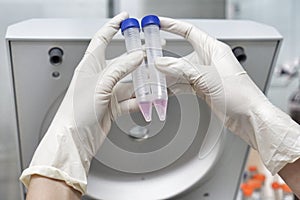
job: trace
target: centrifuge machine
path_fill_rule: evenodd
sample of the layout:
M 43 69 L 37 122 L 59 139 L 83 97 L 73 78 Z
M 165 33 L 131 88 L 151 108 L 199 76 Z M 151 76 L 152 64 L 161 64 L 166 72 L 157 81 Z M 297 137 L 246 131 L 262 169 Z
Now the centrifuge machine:
M 230 200 L 235 199 L 246 159 L 248 150 L 247 144 L 224 128 L 221 121 L 217 119 L 205 103 L 199 98 L 191 94 L 170 95 L 166 121 L 161 122 L 154 113 L 152 123 L 146 123 L 140 113 L 133 113 L 119 117 L 113 124 L 109 134 L 92 163 L 88 179 L 88 189 L 84 199 L 124 200 L 141 199 L 145 200 L 150 199 L 210 200 L 223 199 Z M 9 26 L 6 35 L 7 47 L 9 55 L 11 77 L 14 93 L 16 121 L 18 141 L 20 171 L 27 167 L 37 146 L 47 129 L 66 91 L 74 70 L 81 59 L 92 36 L 108 19 L 32 19 Z M 186 20 L 220 40 L 230 45 L 235 55 L 242 65 L 262 91 L 266 92 L 282 39 L 281 35 L 272 27 L 251 21 L 227 20 Z M 192 51 L 192 47 L 185 39 L 168 33 L 162 32 L 161 36 L 164 41 L 164 55 L 178 57 L 186 55 Z M 124 37 L 119 32 L 109 45 L 106 53 L 108 59 L 125 53 Z M 130 76 L 121 81 L 131 82 Z M 22 199 L 26 191 L 22 186 Z

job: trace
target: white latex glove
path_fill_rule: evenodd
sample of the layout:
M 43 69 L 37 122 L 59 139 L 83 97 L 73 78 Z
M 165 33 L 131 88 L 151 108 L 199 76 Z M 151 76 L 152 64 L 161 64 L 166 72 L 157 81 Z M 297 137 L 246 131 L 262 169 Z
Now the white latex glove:
M 111 41 L 112 37 L 118 32 L 121 22 L 128 17 L 128 13 L 121 13 L 112 19 L 98 31 L 92 39 L 83 58 L 76 69 L 73 76 L 71 83 L 63 100 L 47 132 L 38 147 L 28 168 L 24 170 L 20 178 L 27 187 L 30 181 L 31 175 L 35 174 L 64 181 L 69 185 L 83 194 L 86 192 L 87 176 L 91 160 L 96 153 L 110 129 L 112 120 L 123 113 L 127 113 L 132 109 L 136 109 L 136 103 L 134 99 L 130 99 L 132 94 L 125 92 L 127 85 L 117 84 L 121 87 L 114 87 L 118 81 L 133 70 L 140 65 L 143 59 L 143 52 L 139 51 L 122 56 L 109 61 L 105 61 L 105 52 L 107 44 Z
M 160 17 L 161 29 L 173 33 L 177 34 L 187 39 L 194 48 L 194 52 L 187 56 L 182 58 L 169 58 L 165 57 L 156 59 L 156 65 L 159 70 L 168 75 L 179 78 L 178 80 L 183 77 L 188 81 L 199 96 L 203 97 L 220 119 L 224 120 L 225 126 L 238 135 L 250 145 L 259 152 L 264 163 L 271 173 L 275 174 L 288 163 L 293 162 L 300 157 L 300 127 L 286 114 L 272 105 L 247 74 L 241 66 L 234 56 L 230 47 L 205 33 L 190 24 L 172 19 Z M 176 85 L 172 87 L 176 88 Z

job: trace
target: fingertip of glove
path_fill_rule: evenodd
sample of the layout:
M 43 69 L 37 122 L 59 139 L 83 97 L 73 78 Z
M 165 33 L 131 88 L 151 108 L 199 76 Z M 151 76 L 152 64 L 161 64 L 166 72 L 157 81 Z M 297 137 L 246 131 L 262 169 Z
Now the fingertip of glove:
M 166 67 L 176 62 L 177 60 L 176 58 L 168 57 L 158 57 L 155 59 L 155 63 L 156 67 L 161 68 Z
M 129 17 L 129 13 L 125 11 L 120 12 L 117 16 L 119 16 L 125 19 Z
M 155 66 L 158 68 L 160 68 L 164 66 L 164 64 L 162 63 L 164 63 L 163 60 L 164 62 L 164 58 L 162 57 L 157 57 L 154 62 Z
M 112 18 L 112 21 L 116 22 L 120 25 L 122 21 L 128 18 L 129 16 L 128 12 L 124 11 L 120 13 Z
M 133 52 L 129 54 L 128 55 L 128 59 L 130 59 L 134 65 L 136 64 L 138 65 L 142 63 L 144 56 L 144 55 L 143 51 L 136 51 L 134 52 Z
M 174 23 L 174 19 L 166 17 L 159 17 L 161 26 L 163 27 L 161 28 L 169 27 L 171 23 L 172 25 Z
M 142 50 L 138 50 L 140 51 L 135 51 L 128 54 L 129 57 L 140 59 L 144 58 L 144 54 Z

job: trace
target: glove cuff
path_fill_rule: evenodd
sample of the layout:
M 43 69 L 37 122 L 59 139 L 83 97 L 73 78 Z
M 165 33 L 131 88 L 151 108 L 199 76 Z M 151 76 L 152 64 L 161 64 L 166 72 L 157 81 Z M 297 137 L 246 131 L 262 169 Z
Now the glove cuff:
M 295 162 L 300 156 L 300 126 L 296 122 L 291 119 L 291 117 L 279 109 L 269 102 L 265 104 L 258 106 L 255 111 L 256 117 L 254 122 L 256 123 L 257 127 L 256 134 L 255 134 L 257 143 L 258 151 L 265 165 L 270 172 L 274 175 L 280 171 L 286 164 Z
M 28 188 L 31 178 L 32 175 L 38 175 L 46 177 L 64 181 L 66 184 L 78 191 L 82 194 L 85 194 L 87 186 L 87 182 L 71 177 L 68 174 L 61 170 L 54 167 L 48 166 L 31 166 L 23 171 L 20 177 L 20 181 L 24 184 L 26 188 Z
M 244 116 L 238 116 L 230 117 L 226 124 L 229 129 L 234 133 L 238 135 L 252 147 L 258 151 L 263 162 L 267 169 L 274 175 L 284 167 L 288 163 L 295 162 L 300 156 L 300 126 L 290 118 L 290 116 L 274 106 L 266 98 L 263 102 L 253 104 Z

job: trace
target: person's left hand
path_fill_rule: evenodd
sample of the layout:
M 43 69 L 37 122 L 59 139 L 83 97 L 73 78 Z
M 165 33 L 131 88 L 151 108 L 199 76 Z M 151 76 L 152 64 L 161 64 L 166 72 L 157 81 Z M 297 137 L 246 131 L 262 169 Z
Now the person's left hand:
M 128 17 L 128 13 L 121 13 L 112 19 L 99 30 L 92 39 L 83 58 L 76 69 L 69 87 L 61 105 L 44 137 L 38 147 L 28 168 L 24 170 L 20 178 L 27 187 L 30 181 L 31 175 L 35 174 L 63 181 L 70 186 L 84 194 L 86 192 L 87 176 L 91 160 L 96 153 L 110 129 L 112 120 L 123 113 L 128 113 L 131 109 L 136 110 L 136 104 L 135 99 L 131 99 L 131 93 L 126 92 L 125 86 L 114 87 L 119 80 L 139 66 L 143 59 L 143 52 L 139 51 L 118 57 L 109 61 L 105 60 L 105 51 L 108 44 L 119 29 L 121 22 Z

